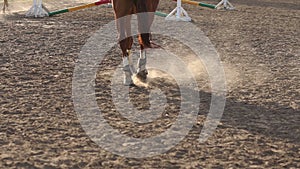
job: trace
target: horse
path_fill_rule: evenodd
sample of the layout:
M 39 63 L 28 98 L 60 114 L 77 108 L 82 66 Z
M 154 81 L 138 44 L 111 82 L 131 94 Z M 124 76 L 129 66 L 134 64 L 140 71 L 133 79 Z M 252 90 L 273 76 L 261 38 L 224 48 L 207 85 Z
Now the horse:
M 8 8 L 8 0 L 4 0 L 3 7 L 2 11 L 3 9 L 3 13 L 5 13 L 6 8 Z
M 150 36 L 151 38 L 150 32 L 150 28 L 152 24 L 154 17 L 154 13 L 159 5 L 159 0 L 112 0 L 112 4 L 115 16 L 116 23 L 118 31 L 118 40 L 122 53 L 123 66 L 124 76 L 124 85 L 129 86 L 134 86 L 132 77 L 135 73 L 137 77 L 142 80 L 146 80 L 148 72 L 146 69 L 146 49 L 156 47 L 151 43 Z M 131 25 L 130 23 L 132 14 L 138 14 L 138 32 L 139 30 L 138 40 L 140 47 L 140 56 L 138 60 L 137 66 L 137 70 L 134 69 L 131 53 L 131 49 L 133 44 L 133 38 L 131 35 Z M 142 13 L 141 15 L 138 13 Z

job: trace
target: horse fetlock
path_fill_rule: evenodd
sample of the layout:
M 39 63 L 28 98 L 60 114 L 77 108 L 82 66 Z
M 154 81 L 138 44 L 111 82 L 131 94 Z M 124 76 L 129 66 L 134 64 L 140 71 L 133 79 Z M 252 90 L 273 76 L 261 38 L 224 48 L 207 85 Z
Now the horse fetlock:
M 146 62 L 147 64 L 146 50 L 141 50 L 140 53 L 140 58 L 138 60 L 137 66 L 138 70 L 137 71 L 138 73 L 143 71 L 145 70 L 146 72 Z
M 146 57 L 146 50 L 144 49 L 142 50 L 140 50 L 140 57 L 141 59 L 145 59 Z
M 132 76 L 133 75 L 128 72 L 124 72 L 124 83 L 123 81 L 124 85 L 128 86 L 133 84 Z
M 127 65 L 123 67 L 123 71 L 126 72 L 130 72 L 132 74 L 131 70 L 129 65 Z
M 138 73 L 142 71 L 146 70 L 146 65 L 147 61 L 146 57 L 145 59 L 139 58 L 138 61 L 137 65 L 138 69 L 137 71 Z
M 124 75 L 124 85 L 132 85 L 133 83 L 132 77 L 133 73 L 132 72 L 129 64 L 123 67 Z
M 131 50 L 128 49 L 126 50 L 127 56 L 123 58 L 123 65 L 125 68 L 128 64 L 129 66 L 129 68 L 133 75 L 136 71 L 135 68 L 133 65 L 133 59 Z
M 146 57 L 141 57 L 138 59 L 137 68 L 138 66 L 137 72 L 137 76 L 140 80 L 145 81 L 147 78 L 148 72 L 146 68 L 146 65 L 147 61 Z

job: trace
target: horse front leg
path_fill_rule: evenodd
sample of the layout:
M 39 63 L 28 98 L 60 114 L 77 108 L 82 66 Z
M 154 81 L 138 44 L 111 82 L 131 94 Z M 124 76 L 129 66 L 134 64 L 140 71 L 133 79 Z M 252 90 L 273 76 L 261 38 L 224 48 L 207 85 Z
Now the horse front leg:
M 132 75 L 135 74 L 135 69 L 133 65 L 133 62 L 131 50 L 128 48 L 128 44 L 134 43 L 132 37 L 128 37 L 123 40 L 120 41 L 120 45 L 122 52 L 123 69 L 124 73 L 124 85 L 129 86 L 133 85 Z
M 133 61 L 132 57 L 131 48 L 133 43 L 133 39 L 131 35 L 131 26 L 130 22 L 131 18 L 130 16 L 125 16 L 127 17 L 124 17 L 117 19 L 117 25 L 119 33 L 119 41 L 120 47 L 122 51 L 123 68 L 124 74 L 124 85 L 128 85 L 129 86 L 133 85 L 132 75 L 136 72 L 134 67 L 133 65 Z
M 147 49 L 152 47 L 150 41 L 150 28 L 154 18 L 154 13 L 157 7 L 159 1 L 157 0 L 147 0 L 145 1 L 137 1 L 137 6 L 138 20 L 139 41 L 140 47 L 140 56 L 138 60 L 137 67 L 137 77 L 143 81 L 145 81 L 147 77 L 148 73 L 147 68 L 146 70 L 147 58 L 146 51 Z

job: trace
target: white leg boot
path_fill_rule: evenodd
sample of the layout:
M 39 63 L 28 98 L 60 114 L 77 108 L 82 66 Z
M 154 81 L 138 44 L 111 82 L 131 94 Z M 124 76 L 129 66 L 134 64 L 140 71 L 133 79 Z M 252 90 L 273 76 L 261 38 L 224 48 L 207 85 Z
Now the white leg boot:
M 124 82 L 123 82 L 125 86 L 128 86 L 133 85 L 132 75 L 133 75 L 130 67 L 129 62 L 127 57 L 124 57 L 123 60 L 123 64 L 124 78 Z
M 141 50 L 140 53 L 140 58 L 138 59 L 137 68 L 138 66 L 137 73 L 137 77 L 143 80 L 146 80 L 148 72 L 146 68 L 147 59 L 146 54 L 146 50 Z
M 129 67 L 131 71 L 132 74 L 136 74 L 136 70 L 134 66 L 133 65 L 133 59 L 132 55 L 131 50 L 127 50 L 128 56 Z

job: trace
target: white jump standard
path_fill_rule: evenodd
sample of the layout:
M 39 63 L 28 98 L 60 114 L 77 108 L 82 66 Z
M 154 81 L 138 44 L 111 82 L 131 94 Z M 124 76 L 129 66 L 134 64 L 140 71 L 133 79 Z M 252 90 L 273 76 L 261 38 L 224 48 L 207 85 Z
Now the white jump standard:
M 228 1 L 230 0 L 223 0 L 216 5 L 216 9 L 220 9 L 222 5 L 224 8 L 224 9 L 231 10 L 235 9 L 233 5 Z
M 167 15 L 165 19 L 168 20 L 183 21 L 187 21 L 187 22 L 191 21 L 191 17 L 189 17 L 187 12 L 183 9 L 182 5 L 181 0 L 177 0 L 177 5 L 175 9 L 169 14 Z
M 26 14 L 27 17 L 43 17 L 48 16 L 49 11 L 48 11 L 42 3 L 42 0 L 33 0 L 33 5 Z

